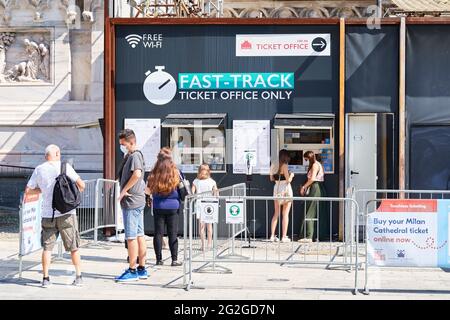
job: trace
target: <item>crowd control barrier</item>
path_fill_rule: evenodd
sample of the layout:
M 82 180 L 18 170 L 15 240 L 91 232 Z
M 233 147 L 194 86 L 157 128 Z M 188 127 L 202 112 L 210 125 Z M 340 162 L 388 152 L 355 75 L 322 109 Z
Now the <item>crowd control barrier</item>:
M 120 187 L 118 181 L 102 179 L 95 180 L 90 180 L 86 181 L 86 186 L 85 190 L 82 194 L 82 202 L 77 210 L 77 214 L 79 225 L 79 229 L 80 235 L 82 235 L 93 232 L 94 245 L 98 240 L 98 230 L 109 227 L 113 227 L 116 229 L 116 233 L 121 230 L 123 230 L 123 218 L 119 202 L 117 200 L 120 194 Z
M 81 194 L 81 205 L 76 209 L 80 235 L 85 235 L 93 232 L 93 242 L 97 245 L 98 237 L 98 230 L 108 227 L 114 227 L 117 232 L 123 229 L 122 213 L 118 201 L 120 190 L 119 184 L 117 181 L 102 179 L 84 181 L 86 186 L 84 191 Z M 20 224 L 19 235 L 19 278 L 22 275 L 23 257 L 33 253 L 41 249 L 41 212 L 42 200 L 40 195 L 21 196 L 19 215 Z M 57 258 L 62 258 L 63 252 L 63 247 L 59 236 L 57 243 Z
M 184 218 L 184 266 L 183 287 L 187 290 L 194 288 L 193 273 L 201 272 L 224 273 L 232 273 L 232 269 L 223 265 L 233 263 L 273 263 L 283 265 L 295 264 L 314 265 L 323 265 L 328 268 L 339 267 L 351 270 L 356 269 L 361 266 L 357 255 L 351 259 L 346 249 L 354 243 L 358 252 L 359 239 L 357 233 L 355 241 L 345 238 L 340 242 L 334 241 L 332 233 L 334 220 L 333 215 L 339 207 L 348 208 L 343 214 L 349 215 L 347 228 L 358 228 L 358 220 L 354 214 L 359 211 L 357 202 L 351 198 L 311 197 L 282 197 L 237 195 L 232 192 L 228 195 L 219 195 L 213 196 L 205 194 L 193 195 L 186 197 L 183 210 Z M 271 221 L 275 205 L 274 201 L 288 201 L 292 203 L 289 213 L 288 235 L 290 242 L 269 242 Z M 207 248 L 202 242 L 198 231 L 200 222 L 213 223 L 213 239 L 211 248 Z M 304 238 L 306 234 L 306 228 L 302 228 L 303 231 L 294 229 L 294 225 L 299 225 L 303 223 L 313 223 L 316 237 L 314 242 L 298 242 L 298 238 Z M 250 237 L 247 224 L 249 220 L 266 226 L 265 236 Z M 325 220 L 329 227 L 327 236 L 319 236 L 319 227 Z M 317 217 L 313 218 L 305 214 L 312 208 L 316 209 Z M 276 233 L 280 239 L 282 219 L 280 215 Z M 357 273 L 355 273 L 355 280 L 352 293 L 357 293 Z M 263 222 L 260 215 L 255 215 L 255 211 L 264 212 Z M 232 230 L 224 235 L 219 231 L 227 228 Z M 297 208 L 301 208 L 301 212 L 296 212 Z M 194 268 L 194 264 L 200 265 Z
M 353 198 L 364 202 L 363 211 L 358 214 L 364 222 L 365 255 L 364 268 L 364 294 L 369 294 L 369 268 L 378 267 L 415 268 L 450 268 L 449 232 L 450 190 L 376 190 L 366 189 L 364 190 L 352 190 Z

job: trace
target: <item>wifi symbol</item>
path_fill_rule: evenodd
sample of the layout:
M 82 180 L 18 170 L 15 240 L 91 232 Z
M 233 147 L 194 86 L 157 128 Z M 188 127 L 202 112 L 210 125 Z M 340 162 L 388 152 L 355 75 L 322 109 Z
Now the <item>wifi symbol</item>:
M 131 34 L 125 37 L 125 38 L 130 45 L 133 49 L 139 44 L 142 39 L 142 37 L 136 34 Z

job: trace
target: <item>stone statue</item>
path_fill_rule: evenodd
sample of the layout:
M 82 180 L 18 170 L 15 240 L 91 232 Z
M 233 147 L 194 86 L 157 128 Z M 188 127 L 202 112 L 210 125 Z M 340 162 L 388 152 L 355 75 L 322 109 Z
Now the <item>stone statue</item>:
M 7 76 L 10 81 L 17 81 L 21 82 L 45 80 L 50 80 L 50 65 L 49 48 L 43 43 L 38 45 L 36 42 L 29 39 L 25 39 L 24 42 L 26 52 L 28 57 L 27 61 L 20 62 L 7 72 Z
M 37 78 L 40 64 L 41 56 L 40 52 L 39 47 L 36 42 L 25 39 L 24 42 L 28 56 L 28 60 L 26 66 L 26 72 L 24 76 L 30 79 L 31 80 L 36 80 Z
M 50 61 L 49 50 L 44 43 L 40 43 L 42 44 L 39 44 L 39 48 L 41 57 L 41 62 L 39 66 L 39 69 L 45 80 L 50 80 Z
M 0 82 L 4 82 L 4 73 L 6 66 L 6 46 L 2 38 L 0 36 Z
M 6 52 L 11 44 L 13 43 L 15 38 L 15 34 L 13 33 L 6 32 L 4 33 L 0 33 L 0 83 L 6 81 L 5 77 L 6 63 Z

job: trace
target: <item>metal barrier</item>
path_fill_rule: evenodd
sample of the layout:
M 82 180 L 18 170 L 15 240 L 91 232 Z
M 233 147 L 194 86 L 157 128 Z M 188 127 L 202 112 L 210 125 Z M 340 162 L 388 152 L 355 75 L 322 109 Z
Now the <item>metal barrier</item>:
M 95 246 L 98 240 L 98 230 L 107 227 L 115 227 L 116 233 L 123 228 L 122 217 L 120 206 L 117 200 L 120 193 L 119 183 L 117 181 L 101 179 L 89 180 L 85 181 L 86 186 L 84 191 L 81 194 L 81 205 L 76 209 L 80 235 L 84 235 L 93 232 L 93 240 Z M 24 203 L 21 195 L 19 215 L 20 222 L 19 237 L 20 244 L 19 261 L 19 278 L 22 275 L 23 257 L 33 253 L 41 249 L 40 244 L 40 234 L 38 227 L 34 228 L 34 232 L 25 239 L 23 222 L 24 220 Z M 40 212 L 36 206 L 26 213 L 30 215 L 30 218 L 38 224 L 33 226 L 40 226 Z M 57 259 L 62 259 L 63 251 L 62 243 L 58 237 Z M 25 242 L 36 244 L 28 250 L 23 249 Z
M 371 189 L 364 189 L 358 190 L 352 189 L 351 193 L 354 200 L 364 201 L 363 208 L 364 212 L 359 212 L 358 216 L 360 216 L 359 220 L 364 221 L 363 225 L 364 250 L 365 260 L 363 264 L 365 269 L 364 272 L 364 286 L 363 293 L 368 295 L 370 293 L 368 284 L 369 278 L 369 266 L 375 266 L 379 268 L 384 267 L 379 265 L 371 265 L 369 259 L 369 239 L 367 229 L 370 216 L 378 210 L 380 204 L 385 200 L 419 200 L 430 199 L 439 200 L 450 199 L 450 190 L 395 190 L 383 189 L 379 190 Z M 400 266 L 392 265 L 385 266 L 385 267 L 406 268 L 414 268 L 418 266 L 412 264 L 410 265 L 404 265 Z M 357 269 L 355 273 L 359 273 Z
M 97 244 L 98 240 L 98 230 L 109 227 L 115 227 L 117 232 L 124 227 L 121 226 L 122 216 L 121 209 L 118 201 L 120 190 L 119 183 L 118 181 L 102 179 L 98 179 L 96 180 L 89 180 L 85 181 L 86 187 L 82 195 L 82 201 L 80 205 L 77 209 L 77 213 L 80 235 L 82 235 L 93 232 L 94 234 L 94 244 Z
M 211 249 L 215 250 L 219 249 L 224 250 L 225 248 L 230 249 L 230 257 L 235 254 L 235 237 L 239 236 L 243 239 L 249 239 L 247 225 L 243 223 L 239 224 L 228 225 L 224 223 L 224 214 L 219 215 L 222 223 L 218 224 L 213 224 L 212 231 L 213 244 L 217 244 Z M 240 198 L 246 195 L 246 183 L 242 183 L 218 189 L 216 195 L 222 197 L 238 197 Z M 192 228 L 192 233 L 198 236 L 193 238 L 192 245 L 197 254 L 201 254 L 202 249 L 207 241 L 207 229 L 205 226 L 205 239 L 202 240 L 200 232 L 200 223 L 193 223 Z M 209 197 L 213 194 L 206 192 L 204 193 L 195 195 L 191 200 L 193 204 L 194 211 L 193 214 L 194 218 L 192 219 L 199 221 L 197 203 L 198 197 Z M 218 269 L 221 269 L 226 272 L 230 270 L 214 264 L 211 267 L 211 271 L 214 272 Z M 206 265 L 197 272 L 208 272 L 208 265 Z M 185 230 L 184 235 L 188 232 Z M 223 211 L 224 206 L 223 206 L 221 211 Z
M 333 242 L 333 217 L 341 205 L 352 210 L 345 210 L 345 215 L 350 215 L 348 228 L 358 228 L 358 222 L 353 213 L 359 211 L 355 200 L 348 198 L 338 198 L 324 197 L 320 198 L 308 197 L 291 197 L 285 198 L 269 196 L 213 196 L 201 194 L 187 197 L 184 204 L 184 269 L 183 286 L 187 290 L 193 287 L 193 272 L 203 272 L 207 267 L 216 273 L 231 273 L 231 269 L 223 267 L 219 264 L 232 263 L 274 263 L 282 265 L 295 264 L 324 265 L 328 268 L 332 266 L 345 267 L 351 269 L 360 267 L 357 254 L 353 260 L 345 249 L 350 245 L 351 239 L 344 238 L 342 242 Z M 211 250 L 204 250 L 199 244 L 199 235 L 196 228 L 198 211 L 197 201 L 218 201 L 218 221 L 214 225 L 213 244 Z M 275 242 L 269 242 L 270 213 L 274 208 L 274 200 L 283 200 L 292 202 L 288 215 L 290 219 L 288 233 L 291 241 L 286 243 L 281 241 Z M 226 238 L 216 234 L 218 229 L 223 229 L 226 224 L 225 215 L 226 202 L 232 202 L 239 200 L 243 201 L 244 217 L 242 225 L 237 232 L 230 232 Z M 254 219 L 258 225 L 265 220 L 266 229 L 264 239 L 257 238 L 254 234 L 253 244 L 247 245 L 248 236 L 247 219 L 248 211 L 258 212 L 259 217 L 264 210 L 264 220 L 258 219 L 257 215 L 253 214 Z M 306 232 L 307 223 L 314 223 L 317 241 L 309 243 L 300 243 L 292 241 L 298 236 L 304 239 Z M 302 209 L 305 217 L 308 209 L 314 208 L 318 214 L 316 218 L 301 218 L 295 210 Z M 320 229 L 321 219 L 329 224 L 327 231 L 327 238 L 324 242 L 325 236 L 320 235 Z M 294 229 L 295 224 L 303 224 L 303 234 Z M 278 236 L 281 232 L 282 216 L 280 212 L 278 227 Z M 357 273 L 355 272 L 354 295 L 357 291 Z M 200 267 L 194 269 L 193 263 L 202 263 Z M 359 240 L 357 234 L 355 245 L 358 250 Z M 339 254 L 342 247 L 345 251 Z

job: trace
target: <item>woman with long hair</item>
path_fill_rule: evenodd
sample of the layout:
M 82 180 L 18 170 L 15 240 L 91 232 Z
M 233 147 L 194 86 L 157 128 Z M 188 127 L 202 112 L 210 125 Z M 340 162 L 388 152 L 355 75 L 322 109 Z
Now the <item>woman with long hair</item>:
M 154 218 L 155 230 L 153 241 L 157 265 L 162 265 L 162 242 L 165 226 L 167 226 L 167 231 L 169 240 L 169 244 L 172 260 L 171 266 L 181 266 L 177 259 L 178 251 L 178 240 L 177 236 L 179 215 L 178 214 L 181 200 L 178 188 L 180 181 L 180 172 L 177 168 L 172 158 L 172 153 L 169 148 L 165 147 L 160 150 L 157 160 L 148 178 L 147 185 L 148 191 L 152 196 L 152 202 Z
M 216 182 L 211 178 L 211 174 L 210 169 L 208 164 L 203 164 L 199 166 L 197 177 L 193 182 L 192 190 L 193 194 L 207 193 L 213 195 L 218 195 L 218 190 Z M 211 223 L 204 223 L 200 221 L 200 226 L 201 250 L 204 251 L 205 249 L 205 231 L 207 230 L 208 245 L 207 249 L 212 248 L 213 224 Z M 196 214 L 198 219 L 200 219 L 200 213 L 198 209 Z
M 275 182 L 273 194 L 274 197 L 292 197 L 293 193 L 291 183 L 294 177 L 294 173 L 289 172 L 288 166 L 290 159 L 288 151 L 282 148 L 279 152 L 278 164 L 273 165 L 270 171 L 270 181 Z M 292 200 L 274 200 L 274 212 L 271 223 L 271 232 L 270 241 L 274 242 L 279 240 L 275 234 L 278 221 L 281 211 L 282 219 L 281 242 L 290 242 L 291 240 L 287 235 L 289 220 L 289 212 L 292 204 Z
M 314 151 L 306 151 L 303 158 L 308 162 L 307 180 L 300 190 L 300 196 L 317 197 L 323 197 L 326 195 L 323 183 L 324 181 L 324 170 L 322 164 L 317 160 Z M 306 210 L 305 219 L 302 224 L 299 242 L 303 242 L 305 243 L 312 242 L 314 231 L 314 223 L 316 218 L 317 220 L 320 207 L 319 201 L 315 200 L 306 202 Z

